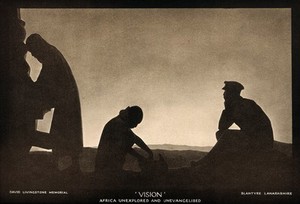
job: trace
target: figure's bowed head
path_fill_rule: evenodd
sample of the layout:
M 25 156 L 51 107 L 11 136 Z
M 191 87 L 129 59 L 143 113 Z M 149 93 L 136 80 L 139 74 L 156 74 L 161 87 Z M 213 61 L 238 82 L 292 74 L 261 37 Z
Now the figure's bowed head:
M 133 128 L 137 127 L 138 124 L 141 123 L 141 122 L 143 118 L 143 113 L 142 109 L 138 106 L 128 106 L 126 109 L 121 111 L 121 112 L 124 111 L 124 113 L 126 116 L 127 123 L 129 128 Z
M 30 51 L 33 57 L 34 56 L 39 62 L 43 63 L 46 60 L 47 54 L 49 51 L 51 45 L 46 42 L 40 35 L 35 33 L 36 34 L 31 34 L 26 40 L 26 44 L 28 51 Z

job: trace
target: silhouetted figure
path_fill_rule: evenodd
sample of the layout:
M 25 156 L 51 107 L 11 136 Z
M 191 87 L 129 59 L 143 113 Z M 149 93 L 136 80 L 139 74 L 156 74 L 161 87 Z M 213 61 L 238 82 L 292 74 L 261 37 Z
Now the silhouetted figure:
M 135 144 L 141 148 L 148 153 L 148 158 L 151 159 L 153 158 L 153 154 L 149 147 L 145 144 L 141 138 L 134 134 L 134 133 L 131 129 L 136 127 L 142 120 L 143 116 L 143 113 L 141 108 L 137 106 L 132 106 L 120 111 L 119 115 L 109 121 L 104 127 L 98 147 L 95 164 L 95 171 L 97 174 L 112 175 L 117 175 L 122 173 L 122 168 L 124 164 L 127 153 L 131 154 L 135 157 L 141 162 L 146 160 L 143 156 L 136 152 L 132 147 Z
M 222 137 L 228 135 L 230 136 L 231 132 L 228 128 L 234 123 L 240 127 L 241 131 L 239 131 L 240 136 L 245 138 L 249 144 L 249 148 L 266 149 L 271 149 L 273 146 L 273 132 L 272 128 L 271 123 L 268 117 L 264 112 L 259 105 L 258 105 L 252 100 L 241 97 L 240 93 L 244 88 L 240 83 L 232 81 L 225 81 L 225 86 L 223 87 L 224 93 L 225 104 L 225 108 L 222 113 L 219 122 L 219 130 L 216 134 L 218 140 Z
M 15 120 L 16 116 L 16 112 L 15 108 L 17 104 L 12 104 L 12 100 L 16 100 L 16 91 L 13 90 L 14 86 L 15 76 L 14 72 L 17 66 L 19 59 L 23 57 L 24 58 L 23 52 L 18 51 L 18 47 L 23 43 L 26 35 L 25 27 L 25 22 L 21 20 L 15 15 L 13 13 L 14 9 L 10 8 L 1 7 L 1 13 L 4 17 L 1 21 L 2 28 L 1 33 L 2 33 L 1 38 L 3 43 L 1 43 L 1 63 L 1 81 L 0 79 L 1 87 L 1 127 L 0 158 L 0 187 L 1 191 L 0 193 L 1 201 L 9 190 L 13 179 L 15 179 L 13 170 L 18 169 L 16 168 L 22 164 L 16 162 L 20 162 L 23 158 L 19 157 L 26 148 L 21 148 L 22 150 L 15 152 L 14 148 L 20 145 L 11 146 L 11 144 L 15 144 L 13 140 L 18 139 L 19 131 L 15 129 L 18 126 Z M 22 144 L 22 142 L 18 142 L 18 144 Z
M 32 146 L 28 143 L 31 143 L 31 137 L 35 130 L 35 118 L 43 118 L 42 106 L 43 108 L 43 103 L 40 95 L 35 88 L 35 84 L 30 77 L 30 68 L 28 64 L 25 59 L 27 51 L 26 45 L 24 43 L 20 43 L 16 50 L 16 52 L 11 64 L 9 72 L 10 74 L 9 78 L 11 79 L 10 102 L 11 111 L 10 117 L 11 131 L 16 131 L 20 133 L 18 139 L 22 140 L 27 143 L 28 146 Z
M 14 54 L 11 60 L 9 72 L 10 83 L 9 98 L 10 103 L 9 106 L 9 137 L 7 141 L 7 150 L 9 154 L 10 160 L 11 165 L 19 166 L 20 162 L 24 161 L 31 147 L 31 141 L 30 136 L 34 131 L 35 126 L 34 125 L 34 108 L 30 100 L 34 100 L 31 97 L 31 93 L 33 86 L 33 82 L 29 76 L 29 66 L 26 61 L 24 57 L 27 51 L 24 43 L 20 43 L 16 49 Z
M 57 159 L 64 157 L 71 157 L 72 161 L 72 165 L 69 169 L 70 171 L 75 173 L 80 171 L 79 160 L 79 156 L 83 148 L 82 127 L 81 112 L 78 88 L 70 67 L 66 60 L 59 50 L 45 41 L 39 34 L 32 34 L 27 38 L 26 43 L 28 49 L 31 53 L 42 65 L 42 69 L 38 78 L 35 84 L 39 93 L 41 93 L 44 102 L 43 107 L 44 110 L 50 110 L 51 108 L 55 108 L 49 136 L 46 134 L 42 134 L 35 136 L 38 137 L 45 138 L 45 144 L 49 143 L 52 148 L 52 150 Z
M 11 44 L 8 74 L 7 78 L 9 79 L 8 88 L 8 99 L 9 103 L 8 108 L 9 115 L 8 116 L 8 136 L 5 143 L 5 151 L 9 154 L 10 165 L 18 166 L 25 161 L 31 147 L 31 136 L 33 135 L 35 128 L 35 119 L 41 115 L 40 103 L 41 99 L 38 93 L 34 89 L 34 83 L 30 77 L 30 68 L 25 59 L 25 56 L 27 52 L 27 48 L 23 41 L 25 40 L 26 32 L 24 26 L 25 26 L 25 22 L 19 19 L 14 19 L 11 23 L 10 29 L 14 30 L 14 35 L 11 36 Z
M 218 141 L 217 143 L 204 159 L 192 164 L 194 166 L 203 161 L 223 153 L 221 152 L 235 152 L 239 153 L 263 151 L 271 150 L 273 146 L 273 133 L 271 123 L 268 117 L 261 108 L 261 107 L 252 100 L 244 98 L 239 95 L 244 88 L 243 85 L 238 82 L 232 81 L 225 81 L 225 86 L 223 86 L 225 103 L 224 101 L 225 108 L 222 113 L 219 122 L 219 130 L 216 135 Z M 230 130 L 229 128 L 234 123 L 241 128 L 239 130 Z
M 26 62 L 24 56 L 26 51 L 23 41 L 25 40 L 26 32 L 24 27 L 26 22 L 16 18 L 12 18 L 9 23 L 10 34 L 9 39 L 9 55 L 8 76 L 6 76 L 7 82 L 7 102 L 8 100 L 7 109 L 8 114 L 7 119 L 7 135 L 3 135 L 1 138 L 1 151 L 2 149 L 1 155 L 7 155 L 11 156 L 11 153 L 8 153 L 9 149 L 14 149 L 9 145 L 14 143 L 13 140 L 18 139 L 19 130 L 15 129 L 19 126 L 25 127 L 19 123 L 24 120 L 16 121 L 20 115 L 20 107 L 19 93 L 23 98 L 24 94 L 23 81 L 22 72 L 28 72 L 29 66 Z M 20 136 L 23 137 L 23 135 Z
M 9 48 L 7 51 L 9 55 L 7 66 L 7 74 L 5 74 L 6 82 L 5 81 L 7 94 L 6 97 L 7 102 L 5 109 L 7 113 L 5 120 L 7 129 L 6 134 L 1 135 L 1 174 L 1 183 L 10 187 L 19 185 L 24 182 L 26 171 L 29 167 L 30 160 L 29 153 L 31 146 L 32 139 L 35 129 L 35 118 L 40 117 L 41 113 L 39 107 L 41 106 L 40 102 L 41 100 L 37 93 L 35 93 L 34 84 L 30 77 L 30 68 L 25 59 L 27 48 L 23 41 L 25 40 L 26 32 L 24 27 L 26 22 L 16 18 L 12 18 L 9 22 L 9 42 L 8 40 Z

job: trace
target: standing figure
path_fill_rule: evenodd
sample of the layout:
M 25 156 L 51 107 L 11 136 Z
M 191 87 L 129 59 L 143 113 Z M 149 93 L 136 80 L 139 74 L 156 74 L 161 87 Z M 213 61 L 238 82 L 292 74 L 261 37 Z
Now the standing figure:
M 17 17 L 17 13 L 11 12 L 17 10 L 12 8 L 1 8 L 1 12 L 6 13 L 4 20 L 3 29 L 1 30 L 3 39 L 1 56 L 6 56 L 1 59 L 4 66 L 1 66 L 1 127 L 0 158 L 0 175 L 1 201 L 5 202 L 6 192 L 14 186 L 18 185 L 22 177 L 21 170 L 23 174 L 23 170 L 27 168 L 28 155 L 30 148 L 30 136 L 29 132 L 34 129 L 34 118 L 29 126 L 30 113 L 31 109 L 27 105 L 26 98 L 26 94 L 30 88 L 33 82 L 29 76 L 29 66 L 25 60 L 25 56 L 27 51 L 24 42 L 26 35 L 25 22 Z
M 131 129 L 136 127 L 142 120 L 143 116 L 143 113 L 141 108 L 137 106 L 132 106 L 120 111 L 119 115 L 110 120 L 105 126 L 102 133 L 97 152 L 95 170 L 96 174 L 114 175 L 118 175 L 122 173 L 122 168 L 124 164 L 127 153 L 131 154 L 135 157 L 140 161 L 145 161 L 145 158 L 135 151 L 132 147 L 135 144 L 147 152 L 150 159 L 154 158 L 153 157 L 153 153 L 140 137 L 137 136 Z
M 79 94 L 75 79 L 73 75 L 70 67 L 66 60 L 60 51 L 55 47 L 46 42 L 39 34 L 32 34 L 27 38 L 26 43 L 28 49 L 31 53 L 42 65 L 42 69 L 38 78 L 35 84 L 37 91 L 41 94 L 43 102 L 43 110 L 49 110 L 54 107 L 54 113 L 51 126 L 49 138 L 49 144 L 51 144 L 53 153 L 57 159 L 68 157 L 71 158 L 71 167 L 69 168 L 71 172 L 80 172 L 79 160 L 79 156 L 82 151 L 83 147 L 82 124 L 80 103 Z
M 9 105 L 9 115 L 8 119 L 9 125 L 9 136 L 7 140 L 6 148 L 9 154 L 10 161 L 10 165 L 15 165 L 17 169 L 21 163 L 25 161 L 31 147 L 31 136 L 34 132 L 35 128 L 35 119 L 37 116 L 36 107 L 40 106 L 33 103 L 39 102 L 38 98 L 35 98 L 33 92 L 34 83 L 31 79 L 29 75 L 29 66 L 24 58 L 27 51 L 24 43 L 20 43 L 16 49 L 14 54 L 10 62 L 9 76 L 8 77 L 10 80 L 9 96 L 8 98 L 10 102 Z
M 10 162 L 5 166 L 10 166 L 15 169 L 21 169 L 19 165 L 25 164 L 31 145 L 31 138 L 35 130 L 35 118 L 40 117 L 41 113 L 41 102 L 39 94 L 34 89 L 34 83 L 30 77 L 30 67 L 26 61 L 25 58 L 27 52 L 27 48 L 24 42 L 26 35 L 25 22 L 20 19 L 11 19 L 9 30 L 13 34 L 9 36 L 10 40 L 9 58 L 8 75 L 6 75 L 7 84 L 7 98 L 8 102 L 7 107 L 8 114 L 7 118 L 8 124 L 8 132 L 7 136 L 2 138 L 4 140 L 1 144 L 4 150 L 1 155 L 8 155 L 1 160 Z

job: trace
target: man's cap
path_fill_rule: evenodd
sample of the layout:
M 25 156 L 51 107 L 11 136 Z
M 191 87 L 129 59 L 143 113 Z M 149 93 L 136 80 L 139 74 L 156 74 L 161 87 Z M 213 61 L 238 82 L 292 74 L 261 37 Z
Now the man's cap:
M 226 90 L 237 91 L 239 92 L 244 89 L 244 87 L 241 83 L 234 81 L 225 81 L 224 84 L 225 82 L 225 86 L 221 89 Z

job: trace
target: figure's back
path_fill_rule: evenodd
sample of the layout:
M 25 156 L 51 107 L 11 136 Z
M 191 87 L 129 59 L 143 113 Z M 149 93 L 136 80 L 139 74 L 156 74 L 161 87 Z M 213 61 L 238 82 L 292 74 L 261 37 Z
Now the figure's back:
M 260 143 L 258 142 L 261 141 L 261 143 L 266 143 L 266 145 L 272 145 L 273 141 L 273 132 L 270 119 L 268 117 L 259 105 L 257 105 L 254 101 L 249 99 L 243 98 L 243 99 L 239 107 L 237 108 L 236 113 L 236 124 L 249 135 L 252 139 L 257 140 L 256 143 Z
M 126 126 L 124 121 L 119 117 L 114 117 L 116 118 L 111 119 L 105 126 L 101 135 L 100 141 L 98 147 L 96 158 L 96 171 L 100 171 L 104 169 L 105 168 L 113 168 L 111 169 L 117 168 L 121 169 L 125 160 L 126 153 L 122 147 L 123 147 L 124 140 L 124 136 L 127 132 L 128 131 L 128 127 Z

